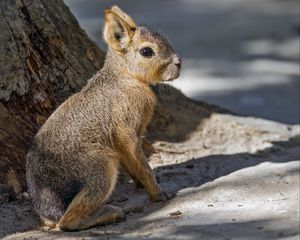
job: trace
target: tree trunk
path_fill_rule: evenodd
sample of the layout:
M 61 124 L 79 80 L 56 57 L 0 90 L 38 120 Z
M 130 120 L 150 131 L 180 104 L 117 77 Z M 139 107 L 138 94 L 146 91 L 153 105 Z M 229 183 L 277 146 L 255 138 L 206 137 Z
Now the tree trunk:
M 103 64 L 104 55 L 82 30 L 68 8 L 64 4 L 62 0 L 47 1 L 43 0 L 0 0 L 0 7 L 0 85 L 0 183 L 11 182 L 15 174 L 18 178 L 19 191 L 24 184 L 24 178 L 25 158 L 28 148 L 35 133 L 57 106 L 71 94 L 79 90 L 86 82 Z

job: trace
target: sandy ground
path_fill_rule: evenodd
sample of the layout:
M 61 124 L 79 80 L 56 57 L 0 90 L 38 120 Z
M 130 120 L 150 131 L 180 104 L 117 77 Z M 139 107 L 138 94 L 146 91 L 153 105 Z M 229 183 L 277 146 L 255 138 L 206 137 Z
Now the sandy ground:
M 163 100 L 163 104 L 172 105 L 163 112 L 157 111 L 165 117 L 155 119 L 150 128 L 149 138 L 153 141 L 154 152 L 150 158 L 150 162 L 162 187 L 170 192 L 178 194 L 175 198 L 164 203 L 151 203 L 143 189 L 137 189 L 129 179 L 121 178 L 110 202 L 123 208 L 126 213 L 126 221 L 106 226 L 101 226 L 78 232 L 70 233 L 65 233 L 55 230 L 46 230 L 41 228 L 38 219 L 32 210 L 30 201 L 20 200 L 0 205 L 0 236 L 4 239 L 136 239 L 293 239 L 299 239 L 299 181 L 300 159 L 299 136 L 299 126 L 285 125 L 265 120 L 237 116 L 226 113 L 212 112 L 207 105 L 192 102 L 177 94 Z M 153 134 L 153 127 L 158 131 Z M 193 111 L 193 117 L 189 115 Z M 160 124 L 164 126 L 159 129 Z
M 122 7 L 134 17 L 138 22 L 151 26 L 167 35 L 174 47 L 183 58 L 183 72 L 181 78 L 173 83 L 180 89 L 188 96 L 194 99 L 210 102 L 232 110 L 238 113 L 265 118 L 285 123 L 294 124 L 299 123 L 300 108 L 299 89 L 299 60 L 300 8 L 298 0 L 166 0 L 132 0 L 128 1 L 116 0 L 112 1 L 108 0 L 65 0 L 83 28 L 87 31 L 88 35 L 93 39 L 104 49 L 100 31 L 103 21 L 102 14 L 103 8 L 108 7 L 115 3 Z

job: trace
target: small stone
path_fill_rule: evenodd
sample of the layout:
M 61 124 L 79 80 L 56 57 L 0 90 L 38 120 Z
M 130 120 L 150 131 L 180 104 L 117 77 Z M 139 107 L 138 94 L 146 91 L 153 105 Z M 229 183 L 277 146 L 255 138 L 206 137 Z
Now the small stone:
M 182 215 L 182 212 L 178 210 L 177 211 L 169 213 L 170 216 L 173 217 L 178 217 Z

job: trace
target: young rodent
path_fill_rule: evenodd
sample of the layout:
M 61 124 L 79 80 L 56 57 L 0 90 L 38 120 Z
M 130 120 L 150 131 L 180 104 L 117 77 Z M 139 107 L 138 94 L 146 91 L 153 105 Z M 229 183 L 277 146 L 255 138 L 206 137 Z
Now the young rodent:
M 122 208 L 105 204 L 116 184 L 119 167 L 125 168 L 134 180 L 143 185 L 153 201 L 165 201 L 171 196 L 162 190 L 156 181 L 155 176 L 147 161 L 142 149 L 142 137 L 152 116 L 155 103 L 155 96 L 149 86 L 161 81 L 173 80 L 179 76 L 181 65 L 181 61 L 165 38 L 161 35 L 135 23 L 131 17 L 126 14 L 117 6 L 105 10 L 105 21 L 103 33 L 108 49 L 104 67 L 90 79 L 87 85 L 79 93 L 75 94 L 65 101 L 49 118 L 36 135 L 32 146 L 27 155 L 26 170 L 26 175 L 28 187 L 36 211 L 47 226 L 52 227 L 56 226 L 65 231 L 71 231 L 85 229 L 95 225 L 111 223 L 125 217 Z

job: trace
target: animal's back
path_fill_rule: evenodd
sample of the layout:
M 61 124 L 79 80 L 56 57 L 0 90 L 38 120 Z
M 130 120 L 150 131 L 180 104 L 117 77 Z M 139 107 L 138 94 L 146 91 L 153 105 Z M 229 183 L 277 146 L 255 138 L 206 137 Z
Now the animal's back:
M 101 86 L 102 93 L 94 93 L 95 89 L 87 87 L 83 91 L 72 96 L 66 101 L 55 111 L 38 132 L 30 149 L 27 156 L 26 166 L 27 170 L 27 181 L 29 192 L 33 200 L 34 205 L 39 215 L 45 218 L 56 220 L 60 219 L 63 214 L 72 200 L 86 184 L 89 175 L 101 175 L 101 163 L 93 161 L 93 158 L 89 161 L 86 147 L 90 148 L 94 143 L 95 148 L 110 151 L 109 139 L 113 129 L 110 125 L 114 123 L 111 118 L 111 111 L 114 111 L 111 101 L 109 104 L 107 95 L 115 94 L 116 90 L 113 84 L 106 84 L 105 80 Z M 117 94 L 120 98 L 122 94 Z

